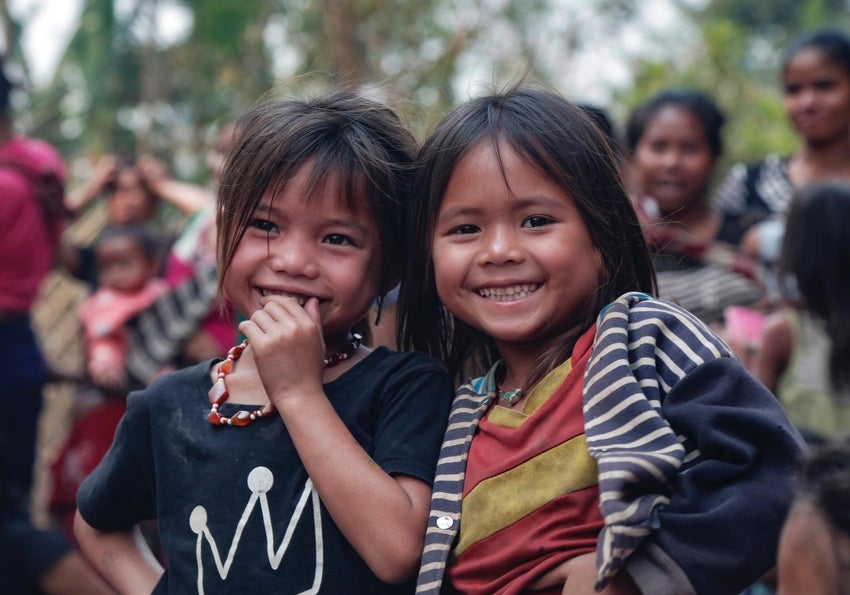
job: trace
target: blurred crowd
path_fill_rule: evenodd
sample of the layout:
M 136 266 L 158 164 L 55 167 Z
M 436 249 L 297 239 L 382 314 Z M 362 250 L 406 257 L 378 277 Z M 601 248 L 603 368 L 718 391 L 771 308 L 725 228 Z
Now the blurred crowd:
M 200 186 L 175 179 L 166 163 L 150 155 L 100 157 L 86 180 L 70 185 L 61 156 L 46 143 L 18 135 L 8 107 L 9 81 L 0 76 L 0 188 L 16 200 L 0 202 L 0 348 L 8 378 L 0 395 L 6 412 L 0 435 L 0 459 L 3 532 L 0 541 L 0 565 L 21 584 L 12 592 L 83 593 L 109 592 L 76 552 L 71 526 L 77 487 L 105 453 L 124 408 L 124 396 L 167 371 L 226 354 L 237 341 L 237 313 L 219 298 L 216 276 L 215 189 L 238 119 L 222 122 L 207 154 L 208 185 Z M 622 126 L 612 121 L 602 106 L 584 106 L 608 137 L 620 160 L 621 176 L 640 219 L 655 265 L 660 297 L 678 303 L 718 332 L 752 373 L 778 398 L 792 421 L 818 451 L 801 474 L 800 502 L 793 508 L 779 556 L 788 565 L 751 588 L 750 593 L 803 593 L 781 583 L 810 585 L 840 571 L 794 569 L 806 562 L 798 547 L 823 564 L 838 555 L 812 556 L 808 543 L 835 553 L 848 534 L 848 445 L 840 441 L 850 430 L 850 235 L 845 229 L 850 217 L 850 36 L 834 30 L 819 30 L 799 38 L 786 49 L 779 73 L 786 115 L 799 141 L 791 154 L 773 154 L 717 172 L 723 154 L 726 116 L 708 92 L 687 88 L 665 89 L 635 106 Z M 51 343 L 50 329 L 36 334 L 30 319 L 46 305 L 39 288 L 50 273 L 84 284 L 86 299 L 73 312 L 86 351 L 82 370 L 64 370 L 47 360 L 42 346 Z M 39 454 L 39 421 L 45 413 L 44 388 L 57 382 L 73 385 L 73 406 L 56 447 Z M 395 346 L 393 292 L 369 320 L 371 343 Z M 105 213 L 91 242 L 80 243 L 67 231 L 98 209 Z M 46 468 L 42 499 L 35 498 L 37 460 Z M 155 544 L 157 532 L 152 527 L 145 537 Z

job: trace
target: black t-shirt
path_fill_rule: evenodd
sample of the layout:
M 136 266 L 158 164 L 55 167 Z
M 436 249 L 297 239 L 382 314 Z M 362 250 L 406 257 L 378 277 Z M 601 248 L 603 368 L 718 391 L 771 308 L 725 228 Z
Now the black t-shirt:
M 143 391 L 129 394 L 127 413 L 119 425 L 111 450 L 78 491 L 78 505 L 83 518 L 92 526 L 103 531 L 126 529 L 145 519 L 156 518 L 169 566 L 154 593 L 389 593 L 412 592 L 412 586 L 391 587 L 380 582 L 344 538 L 319 500 L 280 417 L 262 418 L 244 427 L 215 427 L 207 421 L 210 361 L 167 375 Z M 409 475 L 431 483 L 453 393 L 451 381 L 443 367 L 426 355 L 378 349 L 324 388 L 335 410 L 360 444 L 384 471 Z M 220 412 L 229 417 L 240 409 L 257 408 L 225 403 Z

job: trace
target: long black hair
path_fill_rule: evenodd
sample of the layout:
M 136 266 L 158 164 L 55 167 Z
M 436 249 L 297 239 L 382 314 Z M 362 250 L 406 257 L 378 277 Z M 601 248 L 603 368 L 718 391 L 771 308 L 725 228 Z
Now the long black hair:
M 582 332 L 591 326 L 601 308 L 625 292 L 634 290 L 652 293 L 656 287 L 652 264 L 637 218 L 621 182 L 616 158 L 603 134 L 583 110 L 552 90 L 518 87 L 505 92 L 473 99 L 457 107 L 447 115 L 423 144 L 417 160 L 413 186 L 413 203 L 406 229 L 411 245 L 408 266 L 403 277 L 399 303 L 399 345 L 431 354 L 444 362 L 458 381 L 466 375 L 482 372 L 498 357 L 492 339 L 455 318 L 442 308 L 437 294 L 431 254 L 432 232 L 448 183 L 455 167 L 468 152 L 483 142 L 490 143 L 497 151 L 500 142 L 505 142 L 533 167 L 562 187 L 574 199 L 602 261 L 604 281 L 593 295 L 589 295 Z M 549 353 L 543 354 L 528 380 L 529 386 L 568 357 L 578 336 L 571 336 Z
M 804 50 L 814 49 L 823 53 L 829 61 L 842 68 L 850 75 L 850 35 L 840 29 L 828 27 L 823 27 L 803 34 L 794 39 L 788 46 L 783 54 L 781 71 L 784 75 L 791 60 Z
M 828 180 L 806 185 L 795 194 L 790 207 L 779 261 L 780 273 L 793 279 L 804 307 L 825 323 L 830 342 L 829 367 L 830 379 L 833 387 L 850 387 L 850 235 L 847 231 L 847 223 L 850 219 L 850 183 L 837 180 Z

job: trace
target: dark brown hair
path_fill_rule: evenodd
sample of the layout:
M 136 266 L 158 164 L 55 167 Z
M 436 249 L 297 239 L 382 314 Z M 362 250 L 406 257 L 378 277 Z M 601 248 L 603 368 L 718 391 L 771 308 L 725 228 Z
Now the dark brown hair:
M 574 199 L 602 261 L 603 282 L 593 295 L 589 295 L 581 333 L 591 326 L 602 307 L 628 291 L 654 292 L 655 282 L 651 259 L 632 205 L 621 183 L 616 159 L 605 137 L 586 113 L 553 91 L 528 88 L 515 88 L 506 92 L 470 100 L 451 111 L 425 142 L 418 156 L 413 188 L 413 203 L 407 228 L 411 249 L 409 263 L 403 279 L 399 305 L 399 343 L 403 348 L 425 351 L 444 361 L 458 381 L 468 374 L 479 374 L 498 357 L 491 339 L 443 310 L 437 294 L 431 252 L 433 226 L 454 168 L 469 151 L 485 141 L 497 149 L 500 142 L 506 142 L 533 167 L 559 185 Z M 572 336 L 552 351 L 543 355 L 528 381 L 530 386 L 568 357 L 578 336 Z
M 307 100 L 284 99 L 267 101 L 256 107 L 237 121 L 233 145 L 222 174 L 217 193 L 219 288 L 228 270 L 238 245 L 254 212 L 266 192 L 272 190 L 277 196 L 308 162 L 312 164 L 307 200 L 319 193 L 330 180 L 338 184 L 341 200 L 351 209 L 362 208 L 364 198 L 376 218 L 380 233 L 382 257 L 381 286 L 384 292 L 397 281 L 405 255 L 402 233 L 403 210 L 406 203 L 417 144 L 412 134 L 392 110 L 381 104 L 350 92 L 338 92 L 323 97 Z

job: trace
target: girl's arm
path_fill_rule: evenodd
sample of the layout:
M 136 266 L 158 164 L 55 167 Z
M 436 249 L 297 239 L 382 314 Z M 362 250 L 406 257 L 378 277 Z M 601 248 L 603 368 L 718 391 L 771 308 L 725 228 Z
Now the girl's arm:
M 311 393 L 292 394 L 276 399 L 278 409 L 320 497 L 343 534 L 379 579 L 388 583 L 398 583 L 411 578 L 417 569 L 422 550 L 430 503 L 431 488 L 428 484 L 418 479 L 405 475 L 389 476 L 374 462 L 357 442 L 334 410 L 323 392 L 319 390 Z
M 102 532 L 91 527 L 77 511 L 74 521 L 74 532 L 84 556 L 101 577 L 120 594 L 148 594 L 152 592 L 164 571 L 147 546 L 138 529 L 112 532 Z
M 411 578 L 417 569 L 422 550 L 430 503 L 430 486 L 424 481 L 405 475 L 390 476 L 376 464 L 359 444 L 333 408 L 323 390 L 322 378 L 324 346 L 317 303 L 313 298 L 303 308 L 290 298 L 274 298 L 239 327 L 249 340 L 267 394 L 276 407 L 321 498 L 342 533 L 379 579 L 388 583 L 399 583 Z
M 793 336 L 791 322 L 786 314 L 781 311 L 767 319 L 760 346 L 755 355 L 752 370 L 757 379 L 776 395 L 778 380 L 789 364 L 793 347 Z
M 84 183 L 66 196 L 65 205 L 70 211 L 76 215 L 99 195 L 103 192 L 107 184 L 114 178 L 118 164 L 118 160 L 115 156 L 109 155 L 105 155 L 99 159 L 95 165 L 91 174 Z
M 215 195 L 210 189 L 179 181 L 169 176 L 164 163 L 151 155 L 141 155 L 137 162 L 137 169 L 151 190 L 165 200 L 173 205 L 184 214 L 189 216 L 194 214 L 211 204 L 215 202 Z

